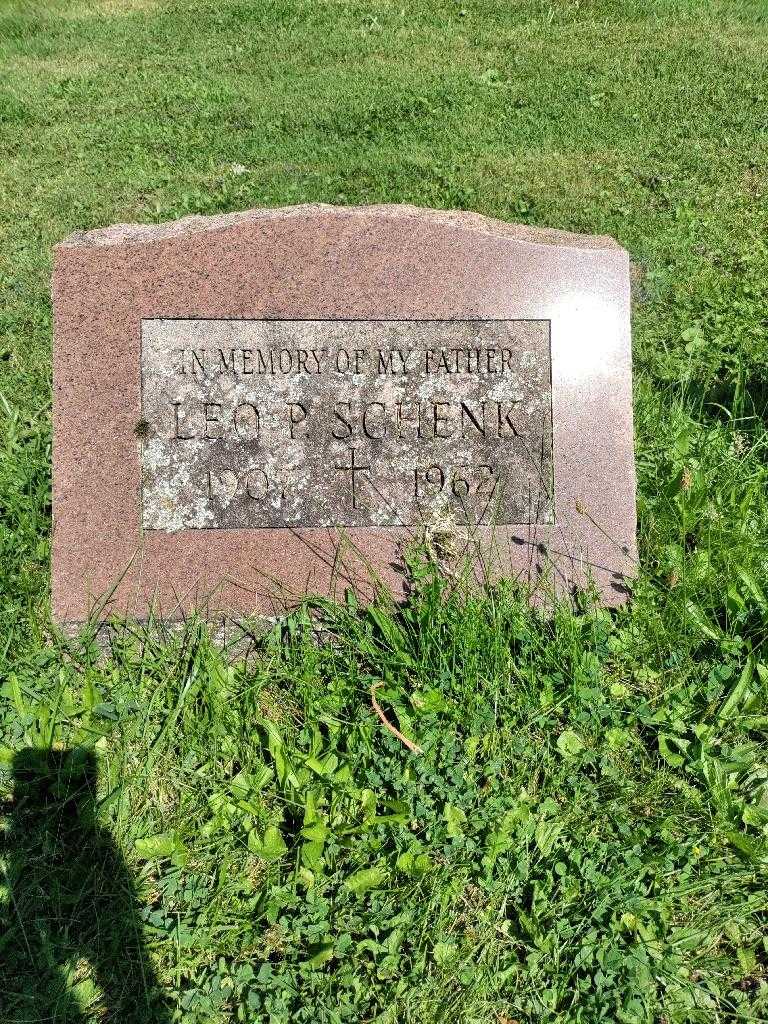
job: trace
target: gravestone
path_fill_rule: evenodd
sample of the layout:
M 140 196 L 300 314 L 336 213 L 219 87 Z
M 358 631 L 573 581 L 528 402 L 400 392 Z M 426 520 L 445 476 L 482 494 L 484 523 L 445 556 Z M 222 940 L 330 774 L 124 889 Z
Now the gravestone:
M 309 206 L 184 220 L 159 226 L 122 225 L 72 236 L 56 248 L 54 274 L 54 486 L 53 611 L 59 622 L 80 622 L 91 612 L 178 618 L 195 608 L 207 614 L 270 612 L 308 593 L 337 594 L 351 586 L 367 597 L 375 578 L 402 594 L 404 545 L 418 537 L 438 538 L 455 559 L 468 555 L 487 575 L 519 577 L 541 593 L 568 592 L 594 584 L 606 605 L 624 601 L 636 557 L 629 311 L 629 261 L 613 240 L 511 225 L 467 213 L 443 213 L 400 206 L 356 208 Z

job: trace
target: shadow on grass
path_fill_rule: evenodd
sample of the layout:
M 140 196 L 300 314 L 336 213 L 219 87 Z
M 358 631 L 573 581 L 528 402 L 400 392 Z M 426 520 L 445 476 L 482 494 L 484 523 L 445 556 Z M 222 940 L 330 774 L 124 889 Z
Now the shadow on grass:
M 6 866 L 8 890 L 0 914 L 0 1020 L 5 1024 L 44 1022 L 82 1024 L 87 1020 L 113 1021 L 122 1024 L 169 1024 L 171 1017 L 143 943 L 135 889 L 125 863 L 109 833 L 97 824 L 95 811 L 97 771 L 94 753 L 80 749 L 64 751 L 24 749 L 15 756 L 12 767 L 14 786 L 13 801 L 7 805 L 0 849 Z

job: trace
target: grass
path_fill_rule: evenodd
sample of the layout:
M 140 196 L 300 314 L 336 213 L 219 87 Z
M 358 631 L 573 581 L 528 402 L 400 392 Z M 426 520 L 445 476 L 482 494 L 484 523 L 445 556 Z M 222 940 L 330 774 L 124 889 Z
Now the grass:
M 768 131 L 768 10 L 763 3 L 609 0 L 439 3 L 307 2 L 4 2 L 0 8 L 0 732 L 4 883 L 0 935 L 0 1021 L 302 1022 L 719 1022 L 768 1020 L 767 860 L 768 392 Z M 588 605 L 541 620 L 510 586 L 477 593 L 413 553 L 414 596 L 405 608 L 314 605 L 259 636 L 249 660 L 232 662 L 194 621 L 173 635 L 124 627 L 105 656 L 89 634 L 67 642 L 49 620 L 51 245 L 75 228 L 307 201 L 400 202 L 471 209 L 510 220 L 613 235 L 631 252 L 639 285 L 633 319 L 641 571 L 629 608 L 610 614 Z M 388 716 L 424 750 L 415 756 L 382 727 L 371 706 L 371 685 Z M 324 643 L 311 634 L 310 615 L 323 618 Z

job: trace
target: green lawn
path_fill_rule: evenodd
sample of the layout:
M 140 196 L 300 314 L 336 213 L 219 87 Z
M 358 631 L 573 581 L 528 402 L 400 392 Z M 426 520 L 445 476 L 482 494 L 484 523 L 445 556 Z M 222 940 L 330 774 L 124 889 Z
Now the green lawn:
M 768 248 L 768 3 L 707 0 L 461 0 L 450 2 L 5 0 L 0 1 L 0 850 L 5 876 L 0 895 L 0 1022 L 175 1022 L 541 1024 L 577 1021 L 669 1024 L 768 1020 Z M 439 576 L 423 553 L 413 552 L 414 597 L 405 609 L 319 606 L 327 642 L 313 641 L 305 608 L 258 639 L 249 661 L 231 664 L 196 622 L 174 636 L 127 626 L 105 657 L 87 635 L 67 643 L 49 619 L 51 246 L 74 229 L 309 201 L 459 207 L 514 221 L 612 235 L 630 251 L 635 267 L 634 347 L 641 570 L 630 607 L 614 614 L 585 606 L 542 621 L 510 586 L 482 594 Z M 424 750 L 412 755 L 375 717 L 370 687 L 391 720 Z

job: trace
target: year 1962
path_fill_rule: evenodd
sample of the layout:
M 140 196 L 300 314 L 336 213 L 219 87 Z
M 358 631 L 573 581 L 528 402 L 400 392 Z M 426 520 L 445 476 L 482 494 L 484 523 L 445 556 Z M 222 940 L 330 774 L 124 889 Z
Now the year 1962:
M 497 469 L 489 464 L 476 464 L 442 465 L 435 464 L 427 466 L 418 466 L 413 469 L 414 496 L 418 498 L 425 497 L 434 497 L 440 494 L 451 495 L 455 498 L 464 500 L 472 498 L 489 499 L 494 496 L 501 483 L 501 479 Z

